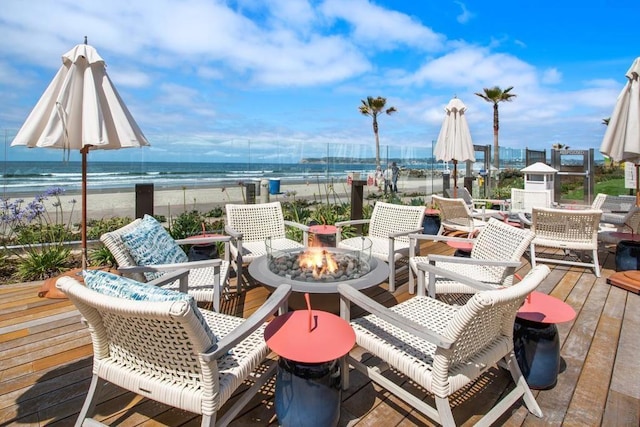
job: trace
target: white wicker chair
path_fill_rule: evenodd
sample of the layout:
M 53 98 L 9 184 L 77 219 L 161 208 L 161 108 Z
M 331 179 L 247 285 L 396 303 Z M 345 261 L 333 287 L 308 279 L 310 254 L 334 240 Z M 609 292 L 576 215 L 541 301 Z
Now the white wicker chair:
M 294 222 L 285 220 L 280 201 L 260 204 L 226 204 L 226 222 L 225 231 L 232 237 L 230 246 L 232 267 L 236 270 L 239 290 L 244 282 L 242 275 L 244 264 L 248 264 L 255 259 L 268 253 L 265 242 L 269 237 L 273 249 L 280 250 L 302 248 L 308 246 L 308 226 Z M 303 244 L 286 237 L 286 226 L 297 228 L 303 231 Z
M 337 248 L 361 250 L 361 237 L 355 237 L 342 240 L 341 237 L 343 228 L 350 225 L 369 224 L 367 238 L 372 241 L 371 255 L 388 263 L 390 272 L 388 281 L 390 293 L 395 291 L 395 277 L 398 272 L 408 269 L 408 265 L 396 267 L 396 263 L 404 258 L 408 258 L 410 252 L 408 235 L 423 231 L 424 206 L 412 206 L 392 204 L 378 201 L 375 205 L 370 219 L 342 221 L 336 223 L 337 230 L 336 235 Z
M 531 225 L 531 221 L 530 216 L 534 207 L 547 208 L 552 208 L 551 192 L 546 190 L 530 190 L 511 188 L 511 195 L 509 213 L 517 216 L 521 224 L 529 226 Z
M 217 242 L 223 242 L 225 247 L 224 252 L 224 259 L 217 259 L 175 264 L 158 264 L 151 266 L 141 266 L 137 264 L 123 240 L 122 236 L 138 227 L 142 220 L 137 219 L 115 231 L 102 234 L 100 239 L 113 255 L 117 263 L 119 272 L 128 277 L 141 282 L 148 281 L 143 273 L 156 272 L 167 272 L 179 269 L 190 269 L 189 282 L 187 292 L 200 302 L 211 302 L 215 311 L 219 311 L 221 296 L 228 284 L 229 263 L 229 237 L 225 236 L 175 240 L 175 244 L 182 245 L 205 244 Z M 178 284 L 172 283 L 165 286 L 167 288 L 177 290 Z
M 430 418 L 445 426 L 454 426 L 455 422 L 449 400 L 450 396 L 472 383 L 490 368 L 502 361 L 509 370 L 516 386 L 475 425 L 489 426 L 522 397 L 529 411 L 540 418 L 542 413 L 518 366 L 513 350 L 513 331 L 516 312 L 528 294 L 534 290 L 549 273 L 549 267 L 540 265 L 530 271 L 524 279 L 513 286 L 502 289 L 482 290 L 487 286 L 468 278 L 466 283 L 479 289 L 464 306 L 453 306 L 426 296 L 415 296 L 390 308 L 385 307 L 343 283 L 338 286 L 341 299 L 342 318 L 350 321 L 350 301 L 371 314 L 351 321 L 359 348 L 351 352 L 343 363 L 343 388 L 348 388 L 348 363 L 356 369 Z M 389 367 L 397 374 L 405 376 L 415 387 L 406 382 L 402 386 L 382 371 L 385 367 Z M 421 397 L 422 387 L 435 397 L 435 408 Z M 424 269 L 437 269 L 427 264 Z M 482 387 L 481 380 L 473 388 Z M 415 389 L 418 395 L 411 393 L 410 388 Z M 460 396 L 465 399 L 474 397 Z
M 418 263 L 429 263 L 459 275 L 470 277 L 482 282 L 496 286 L 510 286 L 513 282 L 515 271 L 521 264 L 521 259 L 534 237 L 534 233 L 528 229 L 516 228 L 492 217 L 476 238 L 469 258 L 438 255 L 418 256 L 414 253 L 410 253 L 410 265 L 419 280 L 429 284 L 429 273 L 418 269 Z M 434 297 L 438 294 L 464 294 L 475 293 L 476 290 L 449 278 L 438 277 L 435 281 L 434 286 L 427 289 L 429 296 Z M 419 248 L 419 240 L 462 241 L 469 240 L 444 236 L 432 236 L 416 234 L 409 237 L 418 243 L 410 247 Z M 414 293 L 413 273 L 410 277 L 409 293 Z
M 221 408 L 239 387 L 249 381 L 254 382 L 221 417 L 218 425 L 227 425 L 259 390 L 270 377 L 276 364 L 266 367 L 262 364 L 269 352 L 263 336 L 265 321 L 285 304 L 291 289 L 288 285 L 280 286 L 261 308 L 247 319 L 199 309 L 193 300 L 156 302 L 136 301 L 105 295 L 89 289 L 72 278 L 64 277 L 58 280 L 57 285 L 77 307 L 89 327 L 93 345 L 93 374 L 91 384 L 76 425 L 80 427 L 93 412 L 103 386 L 108 382 L 153 400 L 187 411 L 202 415 L 202 426 L 213 426 Z
M 454 199 L 432 195 L 432 201 L 440 212 L 441 225 L 438 234 L 452 233 L 458 235 L 465 235 L 469 238 L 473 238 L 478 231 L 488 223 L 477 217 L 485 215 L 483 213 L 475 214 L 471 211 L 463 199 Z
M 531 264 L 534 268 L 537 262 L 543 262 L 592 267 L 596 276 L 600 278 L 600 269 L 598 257 L 598 231 L 602 210 L 577 210 L 533 208 L 531 229 L 536 235 L 530 245 L 530 254 Z M 561 258 L 541 257 L 535 253 L 538 247 L 554 248 L 563 250 L 565 256 Z M 566 259 L 573 251 L 591 251 L 591 263 L 581 260 L 577 261 Z

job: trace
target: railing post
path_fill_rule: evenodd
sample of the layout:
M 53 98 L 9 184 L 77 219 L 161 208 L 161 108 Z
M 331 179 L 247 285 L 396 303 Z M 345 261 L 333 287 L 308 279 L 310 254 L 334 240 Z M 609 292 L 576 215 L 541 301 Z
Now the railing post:
M 154 212 L 154 187 L 153 183 L 149 183 L 145 184 L 136 184 L 135 187 L 136 195 L 135 212 L 136 218 L 142 218 L 146 214 L 153 216 Z
M 351 220 L 356 220 L 363 219 L 363 206 L 364 194 L 363 190 L 365 185 L 367 184 L 367 180 L 352 180 L 351 189 Z M 362 227 L 360 224 L 355 226 L 357 233 L 362 234 Z

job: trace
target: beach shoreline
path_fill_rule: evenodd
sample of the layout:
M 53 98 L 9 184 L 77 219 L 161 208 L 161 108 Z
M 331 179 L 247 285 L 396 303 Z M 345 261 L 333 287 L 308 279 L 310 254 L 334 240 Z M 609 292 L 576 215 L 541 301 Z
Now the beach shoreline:
M 242 185 L 238 184 L 230 186 L 218 185 L 200 185 L 153 188 L 153 214 L 171 217 L 195 210 L 205 213 L 217 208 L 223 208 L 228 203 L 242 204 L 248 202 L 246 184 L 251 184 L 245 181 Z M 351 187 L 346 180 L 333 180 L 326 182 L 304 182 L 281 179 L 280 192 L 276 194 L 268 194 L 268 201 L 287 201 L 302 199 L 321 202 L 351 203 Z M 136 218 L 136 186 L 126 189 L 88 188 L 87 203 L 87 220 L 107 219 L 114 217 L 125 217 Z M 442 180 L 434 181 L 404 177 L 398 181 L 399 195 L 407 200 L 411 198 L 423 198 L 427 204 L 432 192 L 437 193 L 442 191 Z M 59 197 L 64 215 L 72 215 L 70 220 L 77 223 L 81 222 L 81 195 L 79 191 L 67 191 Z M 260 203 L 266 200 L 265 193 L 269 193 L 269 188 L 256 182 L 255 203 Z M 373 194 L 384 194 L 375 186 L 365 185 L 363 193 L 366 201 Z M 18 196 L 28 203 L 35 194 Z M 54 208 L 51 204 L 53 200 L 49 198 L 47 207 L 52 213 Z M 14 199 L 19 197 L 12 195 Z

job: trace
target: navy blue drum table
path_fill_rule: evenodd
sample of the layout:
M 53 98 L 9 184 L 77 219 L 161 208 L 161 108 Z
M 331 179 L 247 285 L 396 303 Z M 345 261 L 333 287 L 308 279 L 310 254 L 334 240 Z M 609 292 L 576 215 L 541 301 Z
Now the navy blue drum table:
M 276 378 L 275 407 L 279 425 L 285 427 L 328 427 L 337 425 L 340 414 L 341 395 L 340 366 L 339 359 L 347 354 L 355 344 L 355 333 L 347 321 L 333 314 L 317 310 L 311 310 L 309 306 L 308 310 L 296 310 L 277 317 L 269 323 L 264 332 L 265 339 L 270 349 L 279 356 Z
M 520 368 L 530 388 L 540 390 L 553 388 L 556 384 L 560 366 L 560 346 L 556 324 L 572 320 L 576 314 L 573 308 L 564 302 L 556 298 L 540 292 L 534 291 L 527 298 L 517 314 L 514 327 L 514 352 Z

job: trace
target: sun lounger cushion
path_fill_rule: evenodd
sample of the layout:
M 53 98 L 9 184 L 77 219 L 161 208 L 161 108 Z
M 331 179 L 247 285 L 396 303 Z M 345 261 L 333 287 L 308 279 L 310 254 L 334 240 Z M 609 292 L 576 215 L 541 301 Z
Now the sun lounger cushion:
M 91 289 L 101 294 L 113 297 L 137 301 L 158 302 L 179 302 L 183 301 L 191 306 L 191 309 L 213 343 L 217 343 L 217 338 L 211 330 L 198 308 L 196 303 L 192 296 L 184 293 L 147 284 L 100 270 L 88 270 L 83 273 L 83 279 L 86 286 Z
M 181 263 L 188 262 L 188 257 L 166 230 L 156 219 L 146 214 L 137 227 L 126 233 L 122 234 L 121 238 L 137 265 L 142 266 L 148 266 L 152 265 Z M 147 280 L 150 281 L 162 276 L 163 272 L 145 272 L 144 274 Z

